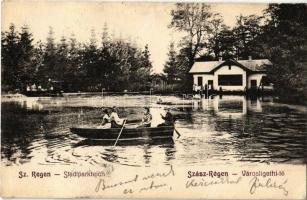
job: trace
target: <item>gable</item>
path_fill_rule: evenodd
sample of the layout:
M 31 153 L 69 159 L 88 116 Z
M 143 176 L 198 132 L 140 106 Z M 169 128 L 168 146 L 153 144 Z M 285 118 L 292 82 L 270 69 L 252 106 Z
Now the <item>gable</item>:
M 237 61 L 232 59 L 227 59 L 229 60 L 226 60 L 222 63 L 214 68 L 211 72 L 213 73 L 220 68 L 224 66 L 236 66 L 244 70 L 245 71 L 251 71 L 246 67 L 242 65 L 242 64 Z
M 211 61 L 199 62 L 195 62 L 191 69 L 188 73 L 207 73 L 211 74 L 212 73 L 222 66 L 233 65 L 237 66 L 249 72 L 264 72 L 267 70 L 265 69 L 267 65 L 272 65 L 272 64 L 268 59 L 248 60 L 238 60 L 228 59 L 224 61 Z

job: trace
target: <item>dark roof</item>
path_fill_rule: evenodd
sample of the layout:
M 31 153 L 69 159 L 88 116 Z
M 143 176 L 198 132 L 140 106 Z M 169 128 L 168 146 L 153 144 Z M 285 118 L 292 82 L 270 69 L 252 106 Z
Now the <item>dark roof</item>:
M 220 61 L 209 61 L 195 62 L 190 71 L 188 72 L 191 73 L 211 73 L 216 69 L 219 67 L 226 65 L 226 63 L 231 62 L 235 65 L 246 68 L 246 69 L 251 71 L 254 72 L 266 71 L 265 67 L 268 65 L 272 65 L 272 63 L 267 59 L 247 60 L 238 60 L 226 59 L 228 60 Z

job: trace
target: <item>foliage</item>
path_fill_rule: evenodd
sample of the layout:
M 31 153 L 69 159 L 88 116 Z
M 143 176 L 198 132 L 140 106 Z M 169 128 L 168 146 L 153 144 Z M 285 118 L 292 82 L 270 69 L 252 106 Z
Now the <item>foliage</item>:
M 256 50 L 259 43 L 258 40 L 263 31 L 263 29 L 261 25 L 261 20 L 264 18 L 255 15 L 243 16 L 241 15 L 237 17 L 237 19 L 236 26 L 234 27 L 232 31 L 235 38 L 234 43 L 235 48 L 237 52 L 236 53 L 236 57 L 240 59 L 245 59 L 249 57 L 247 56 L 259 57 L 259 52 Z
M 19 89 L 20 90 L 25 90 L 26 86 L 33 83 L 40 85 L 44 88 L 48 88 L 53 83 L 57 83 L 65 91 L 101 91 L 101 89 L 115 91 L 132 90 L 134 91 L 147 89 L 148 84 L 152 68 L 148 44 L 142 49 L 131 43 L 120 39 L 110 38 L 106 23 L 103 29 L 102 40 L 101 46 L 98 46 L 95 31 L 91 29 L 91 35 L 89 43 L 82 44 L 78 42 L 73 34 L 68 40 L 62 36 L 58 44 L 55 40 L 52 27 L 49 28 L 48 36 L 45 43 L 38 41 L 34 46 L 32 36 L 27 26 L 23 26 L 20 33 L 16 31 L 15 27 L 12 23 L 8 31 L 2 33 L 2 89 L 9 90 Z
M 177 3 L 175 9 L 171 11 L 171 15 L 172 19 L 170 27 L 185 34 L 181 40 L 179 45 L 180 47 L 180 52 L 177 58 L 178 60 L 178 65 L 177 67 L 181 77 L 182 82 L 183 90 L 191 90 L 192 80 L 188 73 L 194 63 L 195 58 L 199 55 L 205 46 L 205 42 L 208 38 L 209 33 L 211 32 L 210 21 L 212 18 L 213 14 L 210 10 L 210 6 L 208 4 L 200 3 Z
M 182 38 L 177 42 L 178 52 L 174 42 L 169 45 L 168 59 L 165 63 L 164 70 L 169 86 L 162 86 L 173 92 L 174 88 L 184 91 L 191 90 L 192 80 L 189 71 L 196 60 L 216 60 L 220 57 L 227 58 L 247 59 L 248 55 L 254 58 L 268 58 L 274 65 L 268 68 L 268 77 L 274 84 L 275 90 L 282 100 L 306 101 L 307 97 L 307 90 L 305 78 L 307 74 L 307 4 L 270 4 L 262 16 L 251 15 L 247 16 L 238 15 L 234 28 L 227 27 L 219 14 L 212 12 L 209 5 L 202 3 L 177 3 L 175 8 L 170 13 L 171 19 L 170 28 L 183 34 Z M 32 34 L 27 26 L 23 26 L 19 33 L 12 23 L 7 31 L 2 32 L 1 44 L 2 90 L 24 90 L 27 84 L 40 84 L 44 87 L 51 81 L 58 82 L 64 91 L 99 91 L 103 89 L 113 91 L 131 90 L 132 91 L 149 90 L 152 68 L 149 47 L 139 48 L 136 44 L 109 36 L 107 23 L 102 30 L 101 43 L 97 42 L 95 30 L 91 31 L 89 43 L 79 43 L 73 34 L 70 38 L 62 37 L 58 43 L 55 39 L 53 29 L 50 27 L 46 42 L 37 41 L 34 45 Z
M 189 67 L 192 67 L 195 58 L 201 51 L 204 46 L 203 43 L 206 37 L 208 32 L 210 32 L 210 20 L 213 14 L 210 11 L 210 7 L 208 4 L 198 3 L 176 3 L 176 9 L 172 10 L 171 13 L 172 20 L 170 26 L 170 27 L 182 32 L 186 34 L 182 39 L 181 44 L 182 48 L 189 50 L 185 52 L 189 62 Z
M 179 52 L 171 51 L 168 53 L 169 59 L 165 65 L 164 72 L 172 79 L 173 74 L 177 73 L 180 78 L 182 86 L 192 86 L 189 71 L 195 60 L 217 60 L 220 56 L 224 58 L 247 59 L 249 55 L 255 58 L 267 58 L 273 63 L 273 67 L 268 67 L 268 78 L 273 82 L 276 93 L 280 98 L 288 101 L 301 102 L 305 102 L 307 98 L 307 84 L 306 80 L 307 70 L 307 4 L 270 4 L 268 8 L 264 12 L 263 16 L 250 15 L 246 16 L 237 16 L 235 27 L 230 28 L 225 25 L 220 15 L 211 12 L 209 5 L 198 3 L 179 3 L 171 13 L 172 20 L 170 26 L 177 31 L 185 33 L 179 43 Z M 182 90 L 187 89 L 182 87 Z
M 11 24 L 8 31 L 2 33 L 2 52 L 2 56 L 1 60 L 2 64 L 2 82 L 4 87 L 11 90 L 16 89 L 22 88 L 29 80 L 33 78 L 34 72 L 34 67 L 32 63 L 34 48 L 32 44 L 33 38 L 32 40 L 32 35 L 29 31 L 27 26 L 22 26 L 20 34 L 16 30 L 14 24 Z
M 176 57 L 177 56 L 176 53 L 174 45 L 174 42 L 171 42 L 169 46 L 168 59 L 165 64 L 163 70 L 167 77 L 167 79 L 168 83 L 172 84 L 173 83 L 178 79 L 178 69 Z
M 207 51 L 206 54 L 208 55 L 213 54 L 216 59 L 219 57 L 228 57 L 228 55 L 233 54 L 233 45 L 235 41 L 234 39 L 233 32 L 229 30 L 231 29 L 225 25 L 223 20 L 221 16 L 219 14 L 215 14 L 213 18 L 210 23 L 211 23 L 211 30 L 206 47 Z
M 269 19 L 264 27 L 263 42 L 263 54 L 272 61 L 273 65 L 269 70 L 269 77 L 273 82 L 275 87 L 276 93 L 280 96 L 281 100 L 305 103 L 307 99 L 307 84 L 306 80 L 307 70 L 307 4 L 272 4 L 265 10 L 265 14 L 269 15 Z

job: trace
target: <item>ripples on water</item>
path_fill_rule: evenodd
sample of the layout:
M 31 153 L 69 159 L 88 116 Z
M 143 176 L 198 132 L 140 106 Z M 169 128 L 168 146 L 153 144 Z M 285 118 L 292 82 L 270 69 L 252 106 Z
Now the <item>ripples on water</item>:
M 137 119 L 141 118 L 144 106 L 150 105 L 154 118 L 153 125 L 161 123 L 160 113 L 164 112 L 160 105 L 156 104 L 158 97 L 140 96 L 111 96 L 102 98 L 98 96 L 74 96 L 59 98 L 30 98 L 11 100 L 2 100 L 1 132 L 2 136 L 1 145 L 1 152 L 2 162 L 8 165 L 21 165 L 29 162 L 44 165 L 86 165 L 103 166 L 109 163 L 131 166 L 152 166 L 162 163 L 166 165 L 170 164 L 188 166 L 196 163 L 209 165 L 241 163 L 290 163 L 295 164 L 306 163 L 306 142 L 307 138 L 306 131 L 306 111 L 305 107 L 273 103 L 264 99 L 248 100 L 241 96 L 231 96 L 215 97 L 211 99 L 195 100 L 188 102 L 176 97 L 161 97 L 164 101 L 189 103 L 185 105 L 173 105 L 171 111 L 177 117 L 176 126 L 177 130 L 181 133 L 181 137 L 165 140 L 120 141 L 116 147 L 112 147 L 114 143 L 99 141 L 87 140 L 71 133 L 68 128 L 77 125 L 95 125 L 99 123 L 102 116 L 101 108 L 105 106 L 110 107 L 114 105 L 119 106 L 119 115 L 131 119 Z

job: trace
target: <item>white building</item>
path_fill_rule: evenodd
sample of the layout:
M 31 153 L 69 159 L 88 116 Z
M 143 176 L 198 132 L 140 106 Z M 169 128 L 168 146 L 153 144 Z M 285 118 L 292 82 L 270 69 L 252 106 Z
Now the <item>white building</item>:
M 247 89 L 255 88 L 259 88 L 263 77 L 266 76 L 266 66 L 273 64 L 267 59 L 262 59 L 252 60 L 251 57 L 247 60 L 235 60 L 231 59 L 215 61 L 209 61 L 195 62 L 190 71 L 188 72 L 193 75 L 194 85 L 205 88 L 207 85 L 209 89 L 218 90 L 222 89 L 224 91 L 243 91 Z

